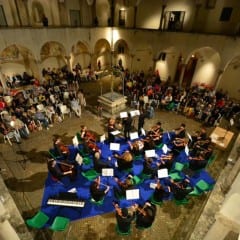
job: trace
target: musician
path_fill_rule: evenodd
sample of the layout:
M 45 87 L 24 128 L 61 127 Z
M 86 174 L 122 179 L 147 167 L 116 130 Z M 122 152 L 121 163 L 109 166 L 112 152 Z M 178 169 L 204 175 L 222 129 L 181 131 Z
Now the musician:
M 176 200 L 181 200 L 185 199 L 188 194 L 192 191 L 193 191 L 193 188 L 192 188 L 188 179 L 185 179 L 181 182 L 173 182 L 175 181 L 171 179 L 170 182 L 171 183 L 170 188 L 173 193 L 173 195 Z
M 151 227 L 154 221 L 156 214 L 156 210 L 157 210 L 155 205 L 154 205 L 149 202 L 147 202 L 143 205 L 145 206 L 141 206 L 136 204 L 135 207 L 137 209 L 136 216 L 136 227 L 139 228 L 146 228 Z
M 205 156 L 204 152 L 200 152 L 199 155 L 193 157 L 189 156 L 189 168 L 193 170 L 198 170 L 206 167 L 206 166 L 208 162 L 207 158 L 205 158 Z
M 121 155 L 117 154 L 119 153 L 114 154 L 114 156 L 117 160 L 118 168 L 120 170 L 126 170 L 133 167 L 133 156 L 128 150 L 126 151 Z
M 135 140 L 132 144 L 129 140 L 128 142 L 131 152 L 135 155 L 139 155 L 143 153 L 144 151 L 144 141 L 142 140 Z
M 160 165 L 160 163 L 157 163 L 154 167 L 152 158 L 145 158 L 144 161 L 143 165 L 143 169 L 142 173 L 147 175 L 151 175 L 151 179 L 152 178 L 155 176 L 156 176 L 158 169 Z
M 122 126 L 123 124 L 124 130 L 124 136 L 126 140 L 130 138 L 130 133 L 132 126 L 133 119 L 132 118 L 130 114 L 131 113 L 128 113 L 128 117 L 123 119 Z
M 116 188 L 115 186 L 114 189 L 114 195 L 117 197 L 115 198 L 119 198 L 123 196 L 126 197 L 126 190 L 132 189 L 134 185 L 133 177 L 130 175 L 128 175 L 126 179 L 123 181 L 121 181 L 117 178 L 115 178 L 115 180 L 117 184 Z
M 175 157 L 188 145 L 188 139 L 186 138 L 175 138 L 173 141 L 173 145 L 172 152 Z
M 168 198 L 170 194 L 171 190 L 170 187 L 163 187 L 160 182 L 158 178 L 157 184 L 155 190 L 153 194 L 153 199 L 158 202 L 164 201 L 163 200 L 164 198 Z
M 138 131 L 139 137 L 142 133 L 141 130 L 144 126 L 146 116 L 147 116 L 145 111 L 141 108 L 140 109 L 140 114 L 138 118 Z
M 161 126 L 161 122 L 157 122 L 157 124 L 150 129 L 147 135 L 147 136 L 151 137 L 155 144 L 157 145 L 161 143 L 162 142 L 163 130 Z
M 107 126 L 108 135 L 108 139 L 109 143 L 116 141 L 115 140 L 115 136 L 111 133 L 116 130 L 117 130 L 115 127 L 115 119 L 111 118 L 110 118 L 108 122 L 108 128 Z
M 211 138 L 209 137 L 204 140 L 202 140 L 196 141 L 194 145 L 193 146 L 191 153 L 191 155 L 195 156 L 196 155 L 200 152 L 202 151 L 211 152 L 212 152 L 211 145 L 210 147 L 211 143 Z
M 93 160 L 94 170 L 99 173 L 101 173 L 103 168 L 111 168 L 110 163 L 105 162 L 101 160 L 101 153 L 98 151 L 94 153 Z
M 177 127 L 174 131 L 175 133 L 175 138 L 185 138 L 186 134 L 186 126 L 183 122 L 178 129 Z
M 87 126 L 83 125 L 81 125 L 80 133 L 81 139 L 84 139 L 86 136 L 87 130 Z
M 132 206 L 133 212 L 133 214 L 129 214 L 128 209 L 126 208 L 120 208 L 118 204 L 119 203 L 113 203 L 114 207 L 115 207 L 116 215 L 115 215 L 116 217 L 118 228 L 121 233 L 128 233 L 130 231 L 131 223 L 135 218 L 135 210 L 136 212 L 135 206 Z
M 166 168 L 169 170 L 171 170 L 173 163 L 174 158 L 174 154 L 173 153 L 169 153 L 166 155 L 162 155 L 159 160 L 160 160 L 160 162 L 159 169 Z
M 60 181 L 63 177 L 68 175 L 69 177 L 73 172 L 72 170 L 73 166 L 68 169 L 69 170 L 63 171 L 60 166 L 61 165 L 58 165 L 56 160 L 52 159 L 48 159 L 47 166 L 48 166 L 48 170 L 53 177 Z
M 110 189 L 110 187 L 106 185 L 101 184 L 100 182 L 101 180 L 99 175 L 98 179 L 97 177 L 94 182 L 93 181 L 90 187 L 90 191 L 92 199 L 97 202 L 101 201 L 103 199 Z M 100 188 L 100 185 L 104 186 L 106 188 Z
M 68 146 L 63 143 L 61 138 L 57 137 L 54 137 L 53 140 L 53 146 L 55 153 L 59 156 L 63 157 L 65 160 L 69 158 L 70 154 L 70 150 L 69 150 Z

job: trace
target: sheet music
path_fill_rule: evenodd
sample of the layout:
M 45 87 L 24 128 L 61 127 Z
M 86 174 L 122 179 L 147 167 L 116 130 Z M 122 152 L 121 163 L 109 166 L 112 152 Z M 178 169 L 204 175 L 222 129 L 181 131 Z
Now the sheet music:
M 192 141 L 192 137 L 191 136 L 188 132 L 186 133 L 188 137 L 190 140 L 191 141 Z
M 127 118 L 128 116 L 127 112 L 120 112 L 120 118 Z
M 166 144 L 164 144 L 162 148 L 163 153 L 166 154 L 167 154 L 168 150 L 168 148 Z
M 139 199 L 139 189 L 134 189 L 130 190 L 126 190 L 126 199 L 128 200 Z
M 157 185 L 156 183 L 150 183 L 150 187 L 151 189 L 155 189 Z
M 78 147 L 79 143 L 77 136 L 75 136 L 72 140 L 73 145 L 76 147 Z
M 139 132 L 134 132 L 130 133 L 130 138 L 131 140 L 138 139 L 139 138 L 138 133 Z
M 141 130 L 141 134 L 144 136 L 146 136 L 146 133 L 144 129 L 142 127 Z
M 106 139 L 106 138 L 105 134 L 104 134 L 100 136 L 100 142 L 103 143 Z
M 134 111 L 130 111 L 131 118 L 132 117 L 140 115 L 140 111 L 138 110 L 132 110 Z
M 78 152 L 75 158 L 75 161 L 80 165 L 82 165 L 83 159 L 82 157 Z
M 114 176 L 114 169 L 112 168 L 103 168 L 102 171 L 102 176 Z
M 168 169 L 166 168 L 162 169 L 159 169 L 158 172 L 158 178 L 167 178 L 169 176 L 168 173 Z
M 77 193 L 77 189 L 75 188 L 76 187 L 72 188 L 69 190 L 68 191 L 68 192 L 73 193 Z
M 118 143 L 110 143 L 110 150 L 120 151 L 118 150 L 120 150 L 120 144 Z
M 118 130 L 114 130 L 116 131 L 112 131 L 111 134 L 115 136 L 116 135 L 120 134 L 121 132 Z
M 145 156 L 148 157 L 155 157 L 156 153 L 155 154 L 155 149 L 151 150 L 146 150 L 145 152 Z
M 185 152 L 188 157 L 189 155 L 189 150 L 188 146 L 185 146 Z

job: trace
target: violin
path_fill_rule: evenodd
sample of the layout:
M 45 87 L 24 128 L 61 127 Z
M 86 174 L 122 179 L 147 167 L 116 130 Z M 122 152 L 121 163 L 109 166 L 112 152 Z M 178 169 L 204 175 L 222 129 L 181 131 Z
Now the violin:
M 75 177 L 77 175 L 77 171 L 74 165 L 64 162 L 57 161 L 57 164 L 61 165 L 60 166 L 61 171 L 64 172 L 71 171 L 71 174 L 68 174 L 72 177 Z

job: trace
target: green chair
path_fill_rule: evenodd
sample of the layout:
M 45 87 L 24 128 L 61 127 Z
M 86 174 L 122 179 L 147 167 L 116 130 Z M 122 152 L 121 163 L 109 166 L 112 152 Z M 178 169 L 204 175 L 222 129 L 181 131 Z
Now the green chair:
M 179 162 L 176 162 L 174 165 L 173 169 L 171 170 L 174 171 L 179 171 L 179 172 L 183 170 L 185 166 L 183 166 L 185 165 Z
M 85 172 L 81 172 L 82 176 L 83 176 L 89 180 L 90 181 L 94 180 L 95 178 L 99 176 L 99 174 L 93 169 L 91 169 Z
M 124 232 L 120 231 L 119 227 L 120 226 L 116 225 L 115 229 L 118 235 L 126 236 L 130 235 L 131 231 L 130 227 L 128 231 L 129 232 Z
M 96 201 L 92 198 L 90 200 L 91 203 L 98 205 L 98 206 L 103 205 L 104 201 L 104 198 L 100 199 L 102 200 Z
M 217 155 L 213 154 L 209 157 L 207 165 L 208 166 L 214 162 L 216 158 L 216 156 Z
M 162 148 L 164 144 L 162 143 L 161 142 L 158 146 L 157 144 L 155 148 L 157 149 L 157 150 Z
M 78 133 L 77 131 L 76 136 L 79 142 L 82 142 L 82 140 L 81 136 L 79 132 Z
M 55 159 L 60 156 L 58 155 L 57 155 L 55 151 L 52 149 L 51 149 L 48 151 L 50 156 Z
M 135 176 L 131 179 L 133 180 L 133 184 L 136 185 L 140 184 L 141 182 L 141 178 L 137 177 L 139 176 Z
M 189 200 L 186 198 L 185 198 L 181 200 L 174 199 L 175 204 L 178 205 L 185 205 L 189 203 Z
M 51 226 L 50 225 L 50 229 L 52 229 L 54 231 L 63 231 L 68 227 L 70 220 L 67 218 L 59 216 L 56 216 Z
M 196 183 L 196 188 L 200 190 L 202 192 L 208 191 L 213 189 L 213 185 L 209 184 L 203 180 L 202 179 Z
M 175 181 L 181 181 L 183 178 L 179 172 L 172 172 L 174 173 L 170 173 L 169 176 L 169 177 Z
M 26 222 L 28 226 L 39 229 L 43 228 L 46 223 L 48 222 L 49 218 L 46 214 L 41 211 L 40 211 L 30 219 L 27 219 Z
M 83 162 L 86 166 L 87 165 L 91 164 L 92 161 L 90 157 L 86 156 L 83 158 Z
M 157 201 L 154 199 L 154 195 L 152 195 L 150 199 L 151 203 L 152 203 L 156 205 L 162 206 L 163 202 L 164 201 Z
M 141 160 L 142 158 L 142 156 L 140 155 L 136 155 L 135 157 L 134 155 L 134 160 Z
M 201 192 L 195 187 L 194 186 L 194 190 L 187 195 L 192 196 L 199 196 L 203 193 Z

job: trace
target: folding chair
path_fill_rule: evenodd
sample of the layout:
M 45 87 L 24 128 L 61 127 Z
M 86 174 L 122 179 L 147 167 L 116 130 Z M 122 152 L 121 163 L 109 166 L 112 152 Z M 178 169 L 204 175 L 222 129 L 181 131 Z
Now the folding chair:
M 98 206 L 103 205 L 104 201 L 104 198 L 98 201 L 95 201 L 92 197 L 90 200 L 91 203 L 98 205 Z
M 52 229 L 54 231 L 63 231 L 68 227 L 70 220 L 67 218 L 59 216 L 56 216 L 51 226 L 50 225 L 50 229 Z
M 90 181 L 94 180 L 95 178 L 99 176 L 99 175 L 95 170 L 91 169 L 85 172 L 81 172 L 82 176 L 83 176 Z
M 26 222 L 28 226 L 39 229 L 43 228 L 46 223 L 48 222 L 49 218 L 46 214 L 41 211 L 40 210 L 37 214 L 30 219 L 27 219 Z

